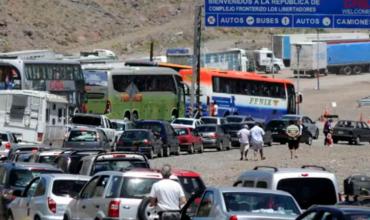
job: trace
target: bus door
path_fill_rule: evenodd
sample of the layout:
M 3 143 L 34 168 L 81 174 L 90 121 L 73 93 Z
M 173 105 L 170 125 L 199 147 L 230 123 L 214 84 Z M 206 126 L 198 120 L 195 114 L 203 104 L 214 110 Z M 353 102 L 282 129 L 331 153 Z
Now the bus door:
M 87 101 L 86 105 L 87 109 L 87 112 L 91 113 L 104 114 L 105 112 L 108 99 L 108 84 L 107 71 L 103 70 L 83 70 L 83 72 L 85 80 L 85 89 L 87 96 Z
M 288 102 L 287 111 L 288 114 L 295 114 L 296 112 L 296 96 L 294 86 L 290 84 L 287 84 L 287 98 Z

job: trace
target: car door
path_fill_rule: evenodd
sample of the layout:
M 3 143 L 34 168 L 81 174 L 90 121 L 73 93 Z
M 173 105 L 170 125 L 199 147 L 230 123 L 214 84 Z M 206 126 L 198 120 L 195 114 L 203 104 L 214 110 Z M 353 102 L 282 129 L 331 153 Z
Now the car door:
M 14 218 L 15 219 L 20 219 L 24 220 L 28 219 L 32 219 L 34 218 L 30 218 L 30 212 L 29 203 L 32 199 L 40 180 L 39 176 L 38 178 L 33 179 L 26 187 L 22 195 L 22 197 L 17 197 L 16 200 L 11 203 L 11 207 Z
M 27 219 L 29 220 L 33 220 L 35 215 L 38 213 L 36 212 L 45 211 L 42 209 L 45 209 L 45 202 L 47 202 L 47 198 L 45 197 L 46 191 L 46 185 L 47 183 L 45 178 L 40 177 L 39 183 L 37 185 L 33 196 L 32 197 L 28 197 L 27 208 Z
M 217 135 L 219 135 L 221 137 L 223 146 L 224 149 L 228 147 L 229 145 L 230 139 L 229 141 L 229 136 L 226 134 L 225 133 L 223 129 L 222 130 L 221 126 L 217 125 L 216 130 Z
M 82 190 L 79 196 L 80 197 L 76 199 L 76 204 L 72 209 L 71 211 L 72 219 L 77 219 L 84 220 L 93 219 L 96 217 L 92 215 L 96 214 L 94 213 L 88 212 L 88 210 L 94 209 L 89 206 L 92 206 L 94 191 L 99 180 L 101 176 L 95 176 L 88 182 Z
M 107 175 L 102 175 L 97 181 L 95 188 L 91 196 L 90 200 L 86 206 L 86 210 L 90 215 L 89 214 L 90 219 L 95 219 L 96 215 L 100 209 L 105 211 L 109 209 L 105 209 L 106 206 L 104 197 L 106 189 L 108 185 L 109 181 L 109 176 Z
M 166 128 L 167 138 L 170 143 L 172 151 L 175 152 L 177 151 L 177 147 L 179 146 L 178 138 L 177 140 L 176 134 L 173 128 L 168 124 L 167 126 L 166 124 Z
M 217 216 L 212 216 L 212 210 L 214 209 L 215 205 L 215 196 L 213 191 L 206 191 L 203 196 L 199 204 L 196 214 L 192 219 L 194 220 L 198 219 L 199 220 L 210 220 Z
M 314 129 L 315 131 L 315 129 L 311 120 L 307 117 L 303 117 L 302 119 L 303 129 L 307 129 L 307 130 L 312 137 L 313 137 L 315 133 Z
M 364 134 L 364 141 L 370 141 L 370 129 L 367 123 L 363 122 L 362 121 L 362 125 Z

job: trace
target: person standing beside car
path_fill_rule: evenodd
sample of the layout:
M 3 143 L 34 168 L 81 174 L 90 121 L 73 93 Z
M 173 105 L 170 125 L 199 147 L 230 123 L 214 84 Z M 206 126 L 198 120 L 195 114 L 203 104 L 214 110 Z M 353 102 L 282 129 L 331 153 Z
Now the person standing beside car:
M 251 135 L 251 143 L 252 149 L 256 152 L 254 153 L 259 152 L 262 161 L 266 159 L 263 154 L 263 148 L 264 144 L 263 137 L 265 135 L 265 131 L 260 127 L 258 123 L 255 123 L 251 130 L 250 129 Z
M 244 160 L 243 159 L 244 156 L 246 160 L 248 160 L 247 156 L 249 147 L 250 145 L 249 146 L 250 131 L 248 130 L 248 126 L 249 125 L 245 124 L 242 129 L 240 129 L 237 133 L 238 139 L 239 137 L 240 149 L 240 153 L 241 155 L 240 160 Z
M 289 121 L 289 124 L 286 129 L 286 133 L 288 137 L 288 147 L 290 151 L 290 153 L 291 159 L 299 157 L 296 154 L 296 152 L 299 147 L 299 139 L 301 135 L 301 126 L 296 123 L 293 121 Z
M 167 164 L 162 167 L 161 172 L 163 179 L 153 184 L 149 195 L 150 201 L 150 206 L 155 206 L 158 213 L 166 211 L 173 211 L 180 210 L 182 206 L 186 203 L 186 200 L 184 192 L 180 184 L 175 181 L 170 179 L 171 173 L 171 166 Z

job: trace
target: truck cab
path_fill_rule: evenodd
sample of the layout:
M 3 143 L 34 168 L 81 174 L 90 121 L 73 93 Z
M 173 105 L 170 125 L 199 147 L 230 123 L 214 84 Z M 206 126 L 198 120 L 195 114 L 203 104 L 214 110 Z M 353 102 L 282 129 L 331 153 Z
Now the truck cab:
M 267 73 L 278 73 L 280 70 L 285 69 L 285 64 L 284 66 L 283 60 L 275 57 L 272 51 L 267 48 L 261 48 L 263 49 L 255 50 L 253 52 L 253 57 L 255 61 L 257 69 L 257 70 L 264 71 Z

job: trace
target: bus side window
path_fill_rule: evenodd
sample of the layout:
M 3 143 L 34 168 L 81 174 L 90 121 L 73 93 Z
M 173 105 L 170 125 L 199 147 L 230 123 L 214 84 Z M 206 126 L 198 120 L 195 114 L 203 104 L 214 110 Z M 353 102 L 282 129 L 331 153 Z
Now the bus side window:
M 46 122 L 48 123 L 50 120 L 50 111 L 48 107 L 46 110 Z
M 62 121 L 63 114 L 61 113 L 63 113 L 63 109 L 62 108 L 58 108 L 58 123 L 61 123 Z

